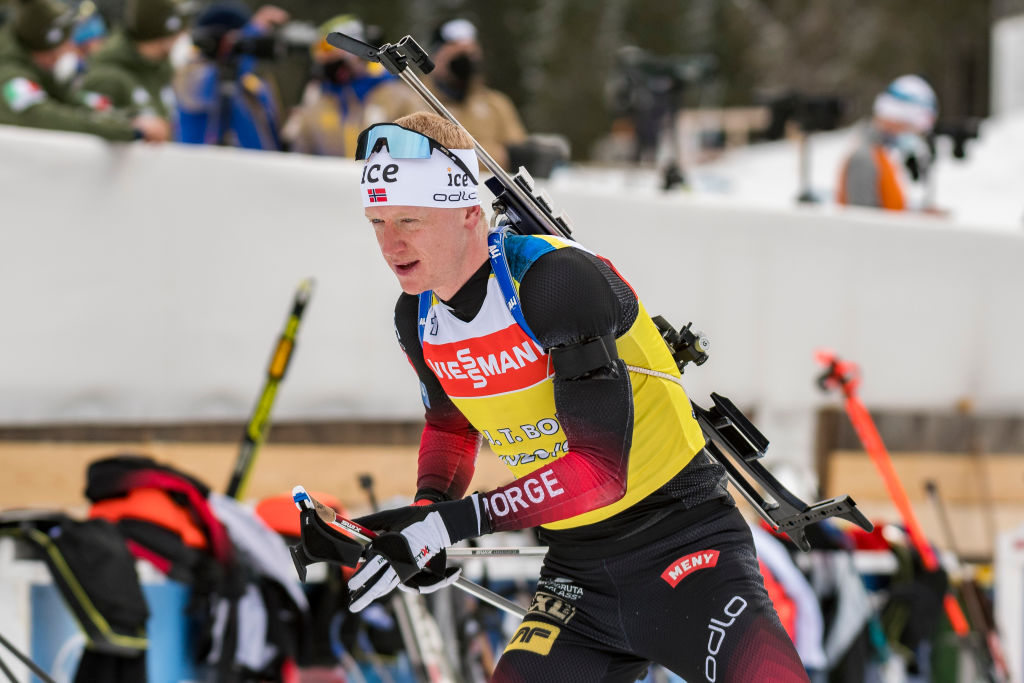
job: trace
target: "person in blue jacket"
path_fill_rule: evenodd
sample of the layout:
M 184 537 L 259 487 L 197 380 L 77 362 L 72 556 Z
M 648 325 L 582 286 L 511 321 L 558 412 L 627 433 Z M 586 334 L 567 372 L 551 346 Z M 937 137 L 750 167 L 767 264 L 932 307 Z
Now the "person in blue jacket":
M 274 29 L 289 20 L 288 12 L 269 4 L 252 13 L 243 5 L 231 2 L 210 4 L 196 19 L 192 35 L 196 50 L 195 58 L 177 73 L 174 82 L 180 120 L 179 140 L 184 143 L 223 145 L 254 149 L 281 150 L 279 111 L 276 94 L 271 84 L 256 73 L 258 61 L 274 56 Z
M 326 42 L 325 35 L 337 31 L 366 42 L 364 23 L 350 13 L 331 18 L 319 27 L 319 40 L 310 45 L 312 72 L 300 102 L 291 113 L 283 129 L 283 137 L 290 151 L 308 154 L 351 157 L 355 150 L 358 135 L 367 125 L 377 122 L 370 102 L 410 102 L 416 98 L 415 94 L 379 64 L 366 62 L 357 56 L 335 48 Z

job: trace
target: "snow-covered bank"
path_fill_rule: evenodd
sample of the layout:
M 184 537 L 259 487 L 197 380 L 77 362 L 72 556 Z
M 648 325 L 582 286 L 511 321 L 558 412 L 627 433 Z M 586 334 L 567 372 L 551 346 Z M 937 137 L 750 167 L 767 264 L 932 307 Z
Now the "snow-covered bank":
M 934 219 L 939 223 L 1009 230 L 1024 230 L 1024 113 L 983 121 L 979 138 L 968 142 L 966 160 L 953 159 L 949 138 L 939 138 L 938 157 L 933 173 L 935 204 L 950 212 L 948 217 Z M 799 145 L 794 139 L 733 149 L 716 160 L 688 168 L 691 189 L 673 191 L 694 196 L 700 201 L 722 200 L 733 206 L 780 208 L 797 206 L 796 197 L 801 191 L 799 177 Z M 810 178 L 814 194 L 826 205 L 833 204 L 840 165 L 855 141 L 856 126 L 840 130 L 812 135 L 810 139 Z M 552 183 L 561 187 L 588 186 L 614 191 L 658 194 L 659 177 L 655 171 L 581 167 L 561 170 Z M 911 194 L 923 194 L 923 188 L 917 186 Z

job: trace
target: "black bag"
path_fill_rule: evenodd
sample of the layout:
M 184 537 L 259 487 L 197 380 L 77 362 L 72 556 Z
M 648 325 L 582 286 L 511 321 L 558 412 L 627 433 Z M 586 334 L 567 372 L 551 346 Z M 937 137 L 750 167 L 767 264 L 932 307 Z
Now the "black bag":
M 146 622 L 149 612 L 135 568 L 135 559 L 125 546 L 123 538 L 113 525 L 102 518 L 79 522 L 58 512 L 11 513 L 0 514 L 0 533 L 11 536 L 20 541 L 48 566 L 56 587 L 87 639 L 86 647 L 76 675 L 76 681 L 126 681 L 137 682 L 146 680 Z
M 98 515 L 105 502 L 128 496 L 141 489 L 156 489 L 162 494 L 156 498 L 167 512 L 166 517 L 129 505 L 115 507 L 117 527 L 136 556 L 150 560 L 170 577 L 188 584 L 191 590 L 188 614 L 195 628 L 195 651 L 201 662 L 205 661 L 217 683 L 280 680 L 284 660 L 298 656 L 305 643 L 308 615 L 287 598 L 270 579 L 259 574 L 240 548 L 233 543 L 225 526 L 214 512 L 209 500 L 210 489 L 197 479 L 145 456 L 127 454 L 101 459 L 88 467 L 86 496 L 95 503 L 94 510 Z M 238 641 L 243 596 L 254 588 L 259 596 L 259 601 L 270 616 L 265 646 L 278 654 L 260 671 L 253 670 L 239 662 L 239 645 L 252 646 Z M 185 532 L 195 536 L 197 531 L 206 542 L 203 549 L 186 544 L 183 539 Z

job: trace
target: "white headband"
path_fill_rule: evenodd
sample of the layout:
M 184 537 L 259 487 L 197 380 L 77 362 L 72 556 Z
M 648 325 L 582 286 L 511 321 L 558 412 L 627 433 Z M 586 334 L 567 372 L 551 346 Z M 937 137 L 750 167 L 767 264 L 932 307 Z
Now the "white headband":
M 445 208 L 460 208 L 480 205 L 477 185 L 464 171 L 441 152 L 433 150 L 429 159 L 393 159 L 385 148 L 368 157 L 364 164 L 360 187 L 364 207 L 377 206 L 415 206 Z M 479 167 L 475 150 L 469 149 L 449 150 L 456 156 L 478 177 Z

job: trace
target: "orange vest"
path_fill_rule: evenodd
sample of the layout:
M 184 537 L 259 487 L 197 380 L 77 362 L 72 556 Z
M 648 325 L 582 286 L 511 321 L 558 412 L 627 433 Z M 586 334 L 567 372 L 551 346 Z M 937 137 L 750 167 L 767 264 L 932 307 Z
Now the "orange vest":
M 899 184 L 897 172 L 892 162 L 881 145 L 873 144 L 871 148 L 872 156 L 877 174 L 877 190 L 880 204 L 878 208 L 901 211 L 906 209 L 906 203 L 903 191 Z M 837 200 L 839 204 L 848 205 L 848 199 L 846 195 L 847 175 L 849 163 L 843 165 L 841 175 Z

